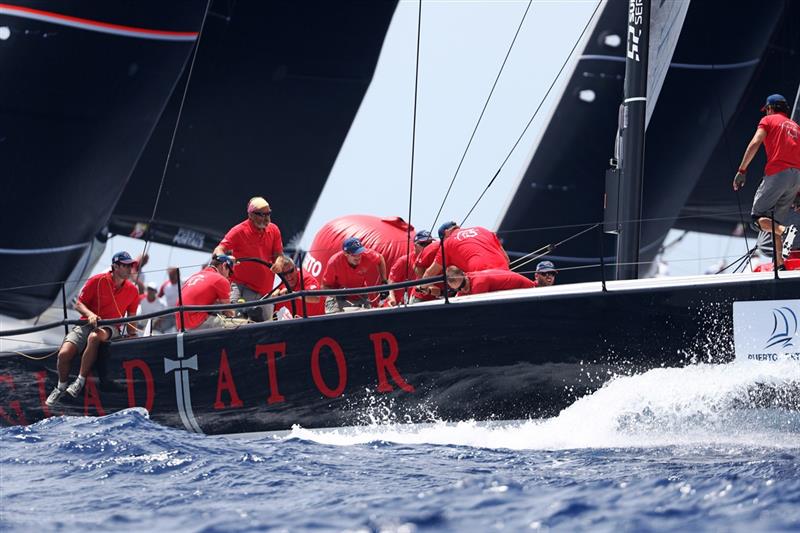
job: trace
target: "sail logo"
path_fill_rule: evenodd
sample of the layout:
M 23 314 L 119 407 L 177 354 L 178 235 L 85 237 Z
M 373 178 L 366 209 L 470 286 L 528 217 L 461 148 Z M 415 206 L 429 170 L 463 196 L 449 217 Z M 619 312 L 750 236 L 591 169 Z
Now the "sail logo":
M 629 0 L 629 15 L 628 26 L 627 49 L 627 57 L 636 61 L 640 61 L 639 46 L 639 41 L 642 33 L 643 11 L 643 0 Z
M 768 349 L 778 346 L 783 349 L 793 346 L 793 338 L 796 336 L 798 328 L 798 319 L 796 314 L 790 307 L 780 307 L 772 310 L 773 325 L 772 332 L 763 349 Z
M 192 230 L 184 228 L 179 228 L 177 233 L 174 236 L 172 240 L 173 244 L 199 249 L 203 249 L 205 240 L 205 234 Z
M 736 362 L 778 363 L 785 361 L 800 361 L 800 309 L 800 299 L 783 299 L 781 300 L 767 300 L 737 301 L 733 302 L 733 331 Z

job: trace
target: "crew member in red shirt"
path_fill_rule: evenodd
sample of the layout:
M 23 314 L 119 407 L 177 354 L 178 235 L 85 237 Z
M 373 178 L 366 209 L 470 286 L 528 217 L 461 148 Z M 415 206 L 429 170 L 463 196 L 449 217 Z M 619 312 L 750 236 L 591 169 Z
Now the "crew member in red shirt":
M 281 234 L 277 225 L 271 222 L 271 207 L 263 197 L 254 197 L 249 200 L 247 208 L 248 219 L 230 229 L 214 251 L 214 255 L 232 255 L 236 258 L 257 258 L 271 264 L 283 253 Z M 237 264 L 236 270 L 231 279 L 235 284 L 234 294 L 239 293 L 234 299 L 242 298 L 246 301 L 256 301 L 273 289 L 274 281 L 274 273 L 269 267 L 257 262 L 242 262 Z M 272 320 L 273 304 L 265 304 L 248 310 L 247 314 L 254 321 Z
M 453 221 L 443 223 L 438 230 L 439 237 L 444 242 L 445 258 L 448 264 L 456 266 L 465 272 L 493 269 L 509 270 L 509 258 L 495 234 L 487 229 L 480 227 L 462 229 Z M 440 249 L 432 264 L 425 271 L 423 277 L 435 276 L 442 273 L 442 255 Z
M 234 257 L 226 255 L 218 255 L 211 261 L 209 266 L 189 277 L 183 285 L 181 293 L 183 305 L 209 305 L 230 303 L 230 295 L 231 285 L 229 280 L 234 270 Z M 221 317 L 216 313 L 211 313 L 203 311 L 183 311 L 185 330 L 233 326 L 232 322 Z M 181 330 L 181 321 L 180 312 L 175 312 L 175 318 L 178 329 Z M 230 317 L 234 315 L 234 310 L 227 310 L 223 312 L 225 316 Z
M 539 287 L 551 286 L 555 284 L 555 277 L 558 272 L 555 268 L 554 264 L 550 261 L 542 261 L 537 264 L 534 275 L 535 278 L 534 282 L 534 286 Z
M 351 237 L 343 241 L 343 249 L 332 256 L 328 261 L 323 276 L 322 289 L 354 288 L 384 284 L 388 283 L 385 260 L 382 255 L 376 251 L 365 248 L 357 238 Z M 347 297 L 341 296 L 326 298 L 326 311 L 329 313 L 341 311 L 347 304 L 366 307 L 377 306 L 378 295 L 356 295 Z
M 447 271 L 447 278 L 448 286 L 460 295 L 476 294 L 523 288 L 535 288 L 534 282 L 522 275 L 512 271 L 503 269 L 492 269 L 467 273 L 455 266 L 448 266 Z
M 767 160 L 762 181 L 756 192 L 751 212 L 752 217 L 762 231 L 771 234 L 774 219 L 775 232 L 774 239 L 776 249 L 781 252 L 777 258 L 778 269 L 783 269 L 783 259 L 790 254 L 793 240 L 797 231 L 794 226 L 783 225 L 800 189 L 800 128 L 797 123 L 790 119 L 788 102 L 782 95 L 774 94 L 768 97 L 761 111 L 766 113 L 759 123 L 757 129 L 744 154 L 742 161 L 733 181 L 734 192 L 740 189 L 745 185 L 747 168 L 757 153 L 759 147 L 763 142 L 766 152 Z
M 301 287 L 301 276 L 293 260 L 287 256 L 282 255 L 274 262 L 274 268 L 280 273 L 289 285 L 288 289 L 282 280 L 273 296 L 279 296 L 303 290 L 309 291 L 320 290 L 319 281 L 309 273 L 303 273 Z M 325 314 L 325 296 L 305 296 L 306 316 L 316 316 Z M 288 309 L 294 317 L 303 317 L 302 299 L 298 297 L 292 300 L 281 302 L 275 305 L 277 311 L 284 307 Z
M 102 342 L 121 336 L 120 326 L 97 326 L 97 321 L 104 319 L 108 320 L 128 316 L 135 316 L 138 308 L 138 289 L 129 279 L 132 266 L 135 262 L 127 252 L 123 251 L 114 254 L 110 271 L 90 277 L 82 288 L 74 307 L 81 315 L 81 320 L 86 320 L 86 324 L 75 326 L 65 337 L 57 355 L 58 384 L 45 401 L 48 406 L 56 404 L 66 392 L 75 398 L 83 388 L 87 376 L 96 361 L 99 347 Z M 67 383 L 72 361 L 78 353 L 82 353 L 81 363 L 78 377 L 71 385 Z M 126 323 L 128 336 L 136 336 L 136 329 L 134 323 Z
M 429 246 L 433 241 L 430 231 L 424 230 L 418 231 L 414 238 L 414 246 L 410 254 L 405 254 L 397 259 L 390 269 L 389 278 L 389 283 L 395 283 L 412 279 L 418 279 L 433 259 L 436 251 Z M 416 291 L 411 288 L 393 290 L 387 300 L 386 305 L 393 306 L 404 300 L 404 294 L 408 294 L 409 298 L 416 295 Z M 430 261 L 423 269 L 419 266 L 422 253 L 430 257 Z M 427 253 L 430 249 L 433 253 Z M 420 297 L 424 296 L 420 293 Z

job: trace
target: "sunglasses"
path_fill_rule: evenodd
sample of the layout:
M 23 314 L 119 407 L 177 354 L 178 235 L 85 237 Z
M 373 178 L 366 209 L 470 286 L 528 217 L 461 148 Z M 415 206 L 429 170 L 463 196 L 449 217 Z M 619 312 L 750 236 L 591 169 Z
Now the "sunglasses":
M 554 272 L 538 272 L 540 273 L 536 273 L 539 275 L 552 277 L 556 276 Z
M 265 212 L 254 212 L 251 214 L 255 215 L 259 217 L 266 218 L 271 216 L 271 210 L 270 212 L 263 213 Z
M 283 271 L 282 273 L 285 274 L 291 274 L 295 272 L 296 270 L 296 268 L 291 268 L 293 269 Z

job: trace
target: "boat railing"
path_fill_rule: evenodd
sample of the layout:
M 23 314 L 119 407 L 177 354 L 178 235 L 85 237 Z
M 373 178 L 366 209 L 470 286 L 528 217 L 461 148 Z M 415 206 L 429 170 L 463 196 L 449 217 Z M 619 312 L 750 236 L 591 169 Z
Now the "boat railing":
M 97 325 L 106 326 L 126 324 L 132 322 L 138 322 L 182 312 L 213 312 L 251 308 L 255 305 L 276 304 L 300 298 L 323 296 L 353 296 L 409 288 L 422 285 L 445 282 L 445 274 L 441 275 L 375 286 L 341 289 L 303 290 L 253 301 L 238 303 L 206 305 L 181 305 L 167 308 L 149 313 L 113 319 L 98 320 Z M 57 321 L 4 331 L 0 331 L 0 337 L 10 337 L 29 334 L 64 326 L 65 327 L 83 324 L 86 320 L 78 319 L 65 319 Z

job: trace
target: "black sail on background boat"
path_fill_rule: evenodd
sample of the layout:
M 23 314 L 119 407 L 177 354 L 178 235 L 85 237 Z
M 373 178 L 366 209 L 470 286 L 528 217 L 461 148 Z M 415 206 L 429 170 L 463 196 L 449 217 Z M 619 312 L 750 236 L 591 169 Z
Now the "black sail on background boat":
M 800 361 L 800 351 L 785 342 L 779 350 L 771 344 L 775 331 L 767 316 L 800 316 L 800 272 L 783 272 L 651 280 L 602 281 L 471 296 L 414 305 L 240 326 L 236 329 L 193 331 L 107 343 L 82 395 L 49 408 L 44 401 L 56 378 L 53 349 L 0 354 L 0 423 L 27 424 L 54 415 L 102 415 L 130 407 L 144 407 L 157 422 L 195 432 L 215 434 L 289 429 L 296 423 L 308 428 L 368 424 L 376 409 L 401 422 L 424 422 L 434 420 L 508 420 L 551 415 L 601 386 L 615 374 L 639 372 L 658 367 L 687 365 L 695 362 L 724 363 L 740 357 L 754 364 Z M 798 409 L 796 394 L 771 395 L 771 406 Z M 780 331 L 781 338 L 798 339 L 796 320 L 793 331 Z M 174 204 L 172 213 L 187 214 L 186 202 Z M 621 96 L 621 90 L 612 104 L 615 116 Z M 616 133 L 612 127 L 608 137 L 610 146 Z M 626 13 L 626 4 L 611 2 Z M 649 0 L 631 0 L 633 7 Z M 668 75 L 661 93 L 670 87 Z
M 51 305 L 60 292 L 61 284 L 86 255 L 94 238 L 104 227 L 189 58 L 203 20 L 205 1 L 168 2 L 144 1 L 123 4 L 116 2 L 30 2 L 0 5 L 0 27 L 4 28 L 0 49 L 3 78 L 0 88 L 0 158 L 3 178 L 0 182 L 0 210 L 3 222 L 0 237 L 0 314 L 20 318 L 35 317 Z
M 730 235 L 748 214 L 755 188 L 745 189 L 738 200 L 728 185 L 738 166 L 740 155 L 754 132 L 765 96 L 779 91 L 794 96 L 800 83 L 800 6 L 797 2 L 771 1 L 734 3 L 717 0 L 690 1 L 679 38 L 659 94 L 647 96 L 653 108 L 647 131 L 647 152 L 643 196 L 641 260 L 643 272 L 651 268 L 669 230 L 673 227 Z M 544 245 L 541 232 L 524 231 L 529 228 L 558 225 L 564 227 L 547 232 L 551 243 L 573 236 L 576 227 L 587 227 L 603 219 L 603 175 L 613 151 L 613 141 L 618 125 L 618 104 L 623 85 L 627 9 L 625 0 L 610 0 L 601 15 L 512 200 L 498 227 L 507 249 L 520 255 Z M 596 233 L 587 233 L 560 246 L 547 256 L 563 267 L 585 267 L 562 271 L 561 281 L 599 280 L 599 247 Z M 608 263 L 613 263 L 614 238 L 607 236 L 603 247 Z M 752 168 L 764 168 L 763 150 L 752 163 Z M 730 31 L 746 25 L 747 31 Z
M 385 35 L 397 3 L 393 0 L 347 2 L 212 2 L 175 138 L 175 143 L 163 185 L 162 172 L 183 94 L 176 90 L 109 222 L 111 233 L 141 237 L 154 242 L 210 252 L 229 228 L 240 221 L 246 199 L 259 193 L 280 209 L 279 221 L 285 244 L 293 246 L 302 233 L 371 80 Z

